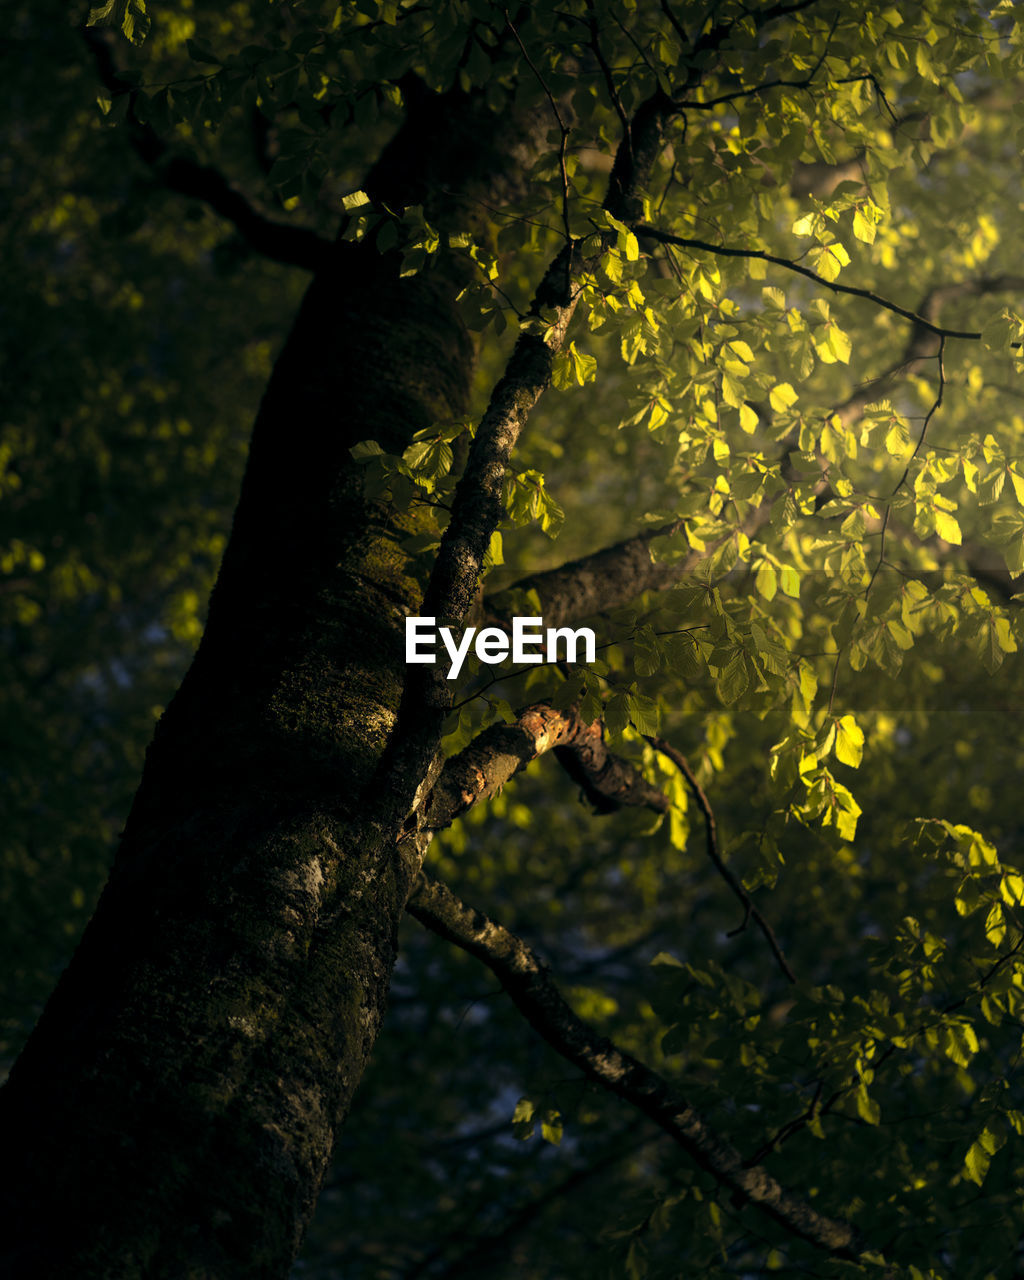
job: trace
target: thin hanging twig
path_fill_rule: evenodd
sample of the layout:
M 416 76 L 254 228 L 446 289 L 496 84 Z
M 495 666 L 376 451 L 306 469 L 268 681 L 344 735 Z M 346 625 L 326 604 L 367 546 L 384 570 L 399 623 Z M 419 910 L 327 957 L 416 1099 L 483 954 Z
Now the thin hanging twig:
M 706 795 L 699 783 L 685 756 L 663 738 L 644 735 L 646 741 L 675 765 L 684 776 L 704 817 L 707 853 L 711 861 L 743 906 L 745 913 L 743 923 L 732 933 L 739 933 L 752 918 L 764 935 L 782 971 L 791 983 L 796 983 L 796 978 L 771 927 L 754 905 L 749 894 L 724 861 L 719 847 L 715 815 Z

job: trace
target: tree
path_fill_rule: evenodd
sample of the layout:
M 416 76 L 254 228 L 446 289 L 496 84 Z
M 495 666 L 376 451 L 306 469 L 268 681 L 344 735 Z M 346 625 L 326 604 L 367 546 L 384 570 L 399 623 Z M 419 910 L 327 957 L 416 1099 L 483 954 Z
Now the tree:
M 306 1270 L 351 1275 L 814 1274 L 1009 1276 L 1020 1263 L 1023 1107 L 1018 1099 L 1024 877 L 1014 864 L 1018 748 L 1004 723 L 1018 696 L 1024 482 L 1015 387 L 1024 323 L 1012 308 L 1022 27 L 1009 4 L 674 3 L 591 0 L 512 11 L 486 2 L 183 6 L 147 15 L 142 0 L 110 0 L 79 33 L 37 4 L 16 15 L 6 277 L 19 306 L 4 338 L 26 382 L 5 451 L 5 628 L 13 652 L 11 894 L 30 926 L 8 945 L 34 1000 L 70 920 L 87 911 L 149 711 L 198 633 L 203 585 L 224 553 L 195 657 L 159 720 L 103 896 L 3 1091 L 5 1274 L 242 1277 L 285 1274 L 302 1243 L 341 1125 L 354 1105 Z M 549 627 L 593 625 L 596 659 L 496 667 L 406 663 L 406 618 L 428 617 L 455 630 L 541 616 Z M 309 281 L 260 403 L 229 539 L 223 517 L 242 457 L 239 425 L 304 274 Z M 431 932 L 407 937 L 388 1026 L 378 1042 L 404 914 Z M 107 763 L 111 785 L 83 796 L 64 780 Z M 388 1135 L 396 1109 L 434 1142 Z M 53 100 L 35 112 L 43 67 Z

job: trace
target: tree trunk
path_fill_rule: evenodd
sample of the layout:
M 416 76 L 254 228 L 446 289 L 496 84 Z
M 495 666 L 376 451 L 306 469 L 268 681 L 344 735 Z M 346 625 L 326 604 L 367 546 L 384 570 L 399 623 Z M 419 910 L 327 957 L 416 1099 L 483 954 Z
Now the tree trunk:
M 261 405 L 238 509 L 200 650 L 158 727 L 109 882 L 81 945 L 0 1097 L 6 1226 L 0 1238 L 0 1274 L 6 1276 L 247 1277 L 284 1275 L 300 1245 L 335 1139 L 378 1032 L 394 958 L 396 929 L 416 869 L 396 851 L 402 813 L 374 790 L 374 774 L 392 729 L 404 682 L 403 619 L 416 611 L 423 584 L 395 540 L 403 530 L 362 493 L 362 469 L 350 459 L 350 446 L 369 437 L 400 453 L 417 429 L 466 413 L 472 350 L 454 311 L 459 269 L 446 255 L 421 274 L 401 279 L 398 254 L 349 244 L 314 278 Z M 423 201 L 432 221 L 461 216 L 475 195 L 499 193 L 509 156 L 495 121 L 473 98 L 452 94 L 423 100 L 368 179 L 369 193 L 392 207 Z

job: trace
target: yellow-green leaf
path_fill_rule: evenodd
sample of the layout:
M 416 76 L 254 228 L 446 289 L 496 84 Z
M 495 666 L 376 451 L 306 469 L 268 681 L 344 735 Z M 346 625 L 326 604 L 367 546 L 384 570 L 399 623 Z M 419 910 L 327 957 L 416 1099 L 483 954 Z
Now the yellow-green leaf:
M 784 412 L 797 402 L 798 395 L 789 382 L 777 383 L 768 396 L 772 407 L 776 412 Z
M 880 1106 L 876 1100 L 870 1097 L 866 1085 L 862 1082 L 859 1083 L 855 1092 L 856 1109 L 860 1118 L 870 1125 L 878 1125 L 881 1118 Z
M 864 742 L 864 733 L 857 724 L 853 715 L 848 714 L 843 716 L 838 722 L 836 728 L 835 754 L 838 760 L 854 768 L 859 767 L 862 759 Z
M 864 212 L 859 208 L 854 211 L 853 226 L 854 235 L 863 242 L 870 244 L 874 242 L 876 235 L 876 227 L 874 221 L 865 216 Z
M 938 536 L 945 541 L 955 545 L 960 545 L 962 541 L 962 536 L 958 521 L 948 512 L 936 508 L 934 512 L 935 529 Z

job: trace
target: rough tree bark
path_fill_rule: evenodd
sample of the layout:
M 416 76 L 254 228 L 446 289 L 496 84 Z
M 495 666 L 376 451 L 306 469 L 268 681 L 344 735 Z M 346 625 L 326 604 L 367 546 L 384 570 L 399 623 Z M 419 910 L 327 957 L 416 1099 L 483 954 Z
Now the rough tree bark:
M 398 547 L 394 525 L 365 496 L 349 447 L 369 437 L 400 453 L 420 427 L 465 414 L 472 352 L 454 309 L 461 268 L 445 255 L 427 272 L 401 279 L 397 254 L 341 243 L 320 264 L 268 386 L 256 424 L 241 498 L 200 650 L 157 730 L 109 883 L 85 937 L 0 1097 L 4 1145 L 0 1273 L 13 1276 L 248 1277 L 284 1275 L 300 1245 L 335 1139 L 377 1034 L 395 953 L 395 935 L 417 865 L 395 841 L 402 813 L 374 791 L 377 766 L 394 724 L 404 680 L 403 618 L 418 606 L 425 585 Z M 476 201 L 500 202 L 515 178 L 524 128 L 459 92 L 432 98 L 408 84 L 415 108 L 366 181 L 369 195 L 392 208 L 421 202 L 436 226 L 468 216 Z

